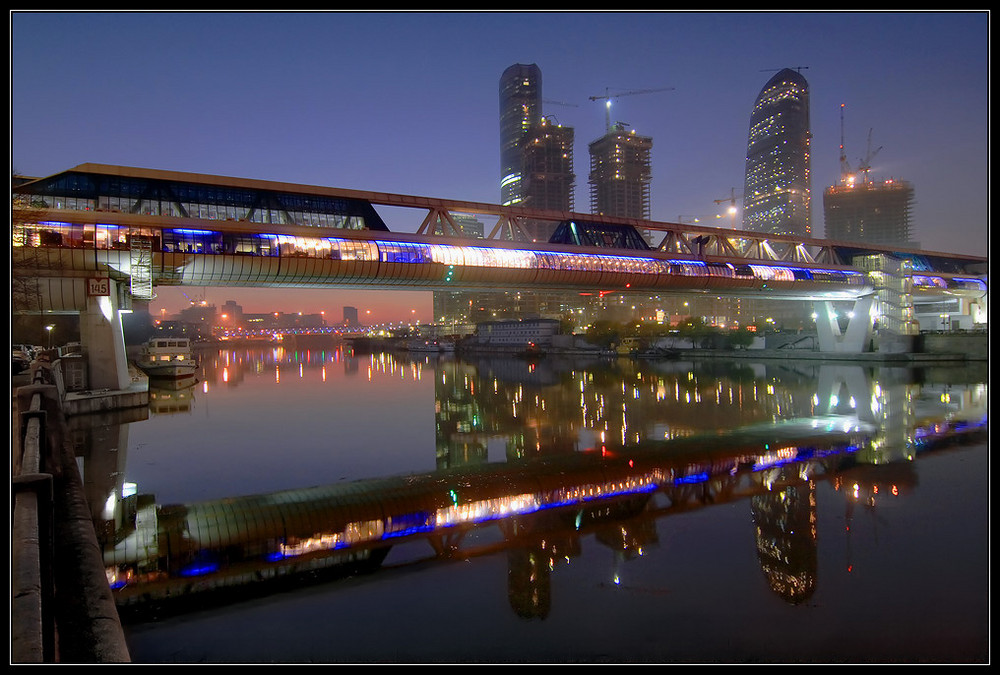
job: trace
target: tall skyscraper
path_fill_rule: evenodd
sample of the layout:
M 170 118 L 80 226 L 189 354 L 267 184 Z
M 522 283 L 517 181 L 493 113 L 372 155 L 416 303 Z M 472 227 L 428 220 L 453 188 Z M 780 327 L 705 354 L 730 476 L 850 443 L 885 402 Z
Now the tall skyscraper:
M 755 102 L 750 119 L 745 179 L 743 228 L 755 232 L 811 236 L 810 207 L 810 152 L 809 93 L 807 80 L 797 70 L 783 69 L 766 83 Z
M 521 206 L 534 209 L 572 211 L 574 182 L 573 165 L 573 129 L 561 126 L 542 116 L 541 73 L 536 64 L 514 64 L 505 70 L 500 78 L 499 95 L 501 159 L 500 203 L 505 206 Z M 460 330 L 478 322 L 551 313 L 544 298 L 552 294 L 530 293 L 497 289 L 478 291 L 435 291 L 433 295 L 435 321 Z M 532 240 L 547 242 L 557 223 L 527 219 L 520 223 Z M 462 230 L 469 236 L 483 237 L 482 223 L 475 234 L 462 223 Z
M 501 164 L 500 199 L 501 205 L 518 205 L 524 200 L 523 159 L 523 145 L 528 132 L 540 123 L 542 118 L 541 73 L 536 64 L 514 64 L 506 69 L 501 76 L 499 89 L 500 115 Z
M 652 138 L 635 134 L 634 130 L 628 132 L 622 123 L 615 123 L 606 135 L 589 144 L 590 158 L 590 201 L 591 213 L 596 214 L 648 220 L 650 216 L 650 185 L 651 175 L 650 162 Z

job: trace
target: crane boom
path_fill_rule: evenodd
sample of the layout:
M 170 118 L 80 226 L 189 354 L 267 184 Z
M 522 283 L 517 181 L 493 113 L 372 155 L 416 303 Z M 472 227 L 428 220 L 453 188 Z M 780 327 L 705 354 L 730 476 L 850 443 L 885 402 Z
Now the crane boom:
M 851 172 L 849 164 L 846 157 L 844 142 L 844 112 L 845 104 L 841 104 L 840 115 L 840 154 L 841 174 L 842 180 L 847 180 Z
M 866 156 L 862 161 L 859 167 L 859 171 L 862 175 L 863 183 L 867 183 L 869 179 L 868 175 L 871 170 L 871 163 L 874 158 L 882 148 L 882 145 L 873 151 L 871 149 L 871 136 L 872 130 L 869 129 L 867 145 L 867 152 Z
M 589 100 L 594 101 L 602 100 L 606 102 L 606 133 L 610 131 L 611 126 L 610 121 L 610 110 L 611 100 L 624 96 L 628 96 L 674 90 L 674 87 L 665 87 L 661 88 L 632 90 L 614 94 L 611 94 L 607 87 L 604 95 L 589 96 Z
M 882 148 L 882 145 L 873 151 L 871 147 L 871 139 L 872 129 L 869 129 L 867 141 L 867 152 L 865 157 L 860 159 L 857 171 L 861 183 L 864 184 L 869 181 L 869 174 L 871 170 L 871 162 Z M 841 120 L 840 163 L 841 163 L 842 181 L 846 184 L 851 182 L 853 177 L 851 169 L 846 157 L 846 153 L 844 143 L 844 111 L 845 105 L 841 104 Z
M 737 198 L 740 196 L 736 194 L 735 188 L 731 188 L 731 195 L 729 198 L 719 199 L 713 200 L 715 204 L 731 203 L 729 204 L 735 208 Z
M 674 90 L 674 87 L 667 87 L 663 88 L 645 89 L 627 91 L 610 95 L 608 88 L 604 95 L 594 96 L 590 96 L 589 100 L 593 101 L 600 100 L 607 100 L 620 97 L 625 96 Z

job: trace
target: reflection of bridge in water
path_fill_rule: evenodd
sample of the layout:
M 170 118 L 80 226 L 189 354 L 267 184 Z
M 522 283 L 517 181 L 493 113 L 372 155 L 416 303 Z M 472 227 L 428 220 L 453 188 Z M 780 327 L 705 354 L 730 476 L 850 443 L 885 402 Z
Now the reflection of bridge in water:
M 236 589 L 241 596 L 269 588 L 266 582 L 301 578 L 306 572 L 316 579 L 379 569 L 391 548 L 417 541 L 427 542 L 426 553 L 395 564 L 462 559 L 507 550 L 509 558 L 511 603 L 523 615 L 541 615 L 547 612 L 547 581 L 554 565 L 578 552 L 582 536 L 590 534 L 625 558 L 656 542 L 654 519 L 710 505 L 752 499 L 760 562 L 774 589 L 793 602 L 806 598 L 814 585 L 815 531 L 809 528 L 815 504 L 808 497 L 818 479 L 839 480 L 846 472 L 864 470 L 864 455 L 885 431 L 855 415 L 836 414 L 743 428 L 739 430 L 505 464 L 490 464 L 184 505 L 137 504 L 135 529 L 105 554 L 120 606 L 141 610 L 144 602 L 171 599 L 202 599 L 209 590 Z M 909 431 L 914 454 L 930 442 L 955 438 L 979 426 L 939 422 Z M 804 524 L 792 538 L 778 523 L 790 520 Z M 832 392 L 853 378 L 842 375 L 826 379 Z M 909 465 L 898 463 L 866 470 L 898 472 Z

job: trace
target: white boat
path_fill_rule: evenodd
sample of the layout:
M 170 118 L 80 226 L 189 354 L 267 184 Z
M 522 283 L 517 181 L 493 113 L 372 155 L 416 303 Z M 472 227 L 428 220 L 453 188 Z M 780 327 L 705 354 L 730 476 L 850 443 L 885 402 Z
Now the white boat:
M 424 339 L 414 339 L 407 342 L 407 350 L 413 352 L 430 352 L 434 353 L 447 352 L 455 352 L 455 342 L 448 340 Z
M 139 357 L 135 362 L 136 366 L 151 378 L 169 378 L 173 379 L 194 376 L 198 364 L 191 354 L 191 347 L 189 338 L 167 337 L 158 337 L 150 340 L 143 345 Z

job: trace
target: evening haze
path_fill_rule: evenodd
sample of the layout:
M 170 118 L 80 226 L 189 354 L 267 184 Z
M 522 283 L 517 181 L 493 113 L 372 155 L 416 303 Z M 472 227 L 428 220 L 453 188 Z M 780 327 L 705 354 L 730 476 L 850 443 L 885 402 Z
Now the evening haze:
M 813 235 L 823 238 L 822 191 L 839 180 L 842 103 L 846 154 L 852 166 L 876 148 L 871 177 L 908 180 L 916 190 L 911 235 L 926 250 L 979 255 L 988 254 L 989 12 L 720 13 L 199 13 L 11 12 L 11 170 L 22 175 L 45 177 L 84 163 L 98 163 L 498 204 L 500 198 L 499 78 L 508 65 L 535 63 L 542 72 L 543 112 L 575 130 L 576 212 L 589 210 L 587 144 L 604 134 L 605 107 L 589 97 L 637 89 L 673 89 L 617 99 L 612 116 L 652 139 L 651 218 L 656 221 L 715 217 L 726 206 L 717 202 L 742 191 L 750 110 L 763 85 L 780 68 L 800 68 L 810 87 Z M 233 299 L 248 312 L 321 312 L 337 323 L 345 305 L 356 306 L 364 323 L 432 318 L 430 292 L 262 289 L 160 289 L 150 310 L 172 314 L 197 297 L 218 305 Z M 383 214 L 393 231 L 416 231 L 424 213 Z

